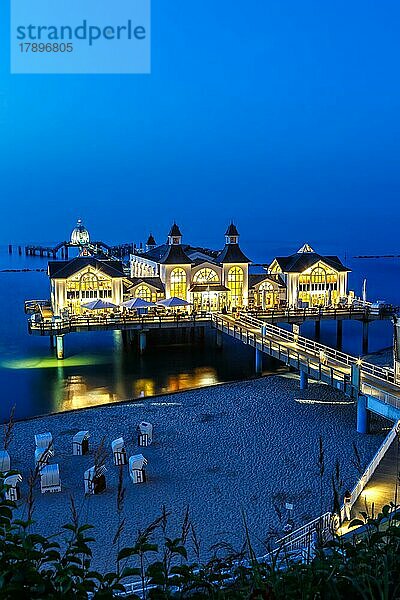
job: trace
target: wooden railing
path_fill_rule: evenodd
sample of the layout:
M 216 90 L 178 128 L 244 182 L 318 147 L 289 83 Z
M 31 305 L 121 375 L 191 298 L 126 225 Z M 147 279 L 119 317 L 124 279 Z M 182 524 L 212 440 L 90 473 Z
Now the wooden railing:
M 393 442 L 400 432 L 400 419 L 394 425 L 363 473 L 359 480 L 351 492 L 351 498 L 350 507 L 352 507 L 359 497 L 367 484 L 369 482 L 378 466 Z M 344 506 L 341 510 L 342 522 L 344 519 Z
M 159 325 L 168 324 L 178 326 L 183 323 L 189 326 L 193 326 L 199 323 L 210 322 L 210 315 L 206 313 L 194 316 L 181 314 L 167 315 L 147 315 L 137 316 L 130 314 L 122 315 L 122 314 L 98 316 L 79 316 L 77 315 L 66 318 L 57 318 L 41 320 L 36 321 L 31 319 L 28 322 L 28 329 L 29 333 L 37 333 L 41 335 L 63 335 L 69 333 L 83 330 L 114 329 L 123 329 L 136 326 Z
M 368 376 L 380 379 L 395 386 L 395 380 L 394 369 L 387 367 L 382 367 L 366 362 L 362 361 L 358 358 L 301 336 L 297 335 L 292 332 L 272 324 L 265 323 L 259 319 L 253 317 L 249 315 L 242 315 L 235 323 L 238 328 L 241 324 L 249 328 L 257 330 L 262 338 L 270 338 L 278 341 L 280 340 L 295 346 L 299 350 L 303 350 L 314 355 L 319 361 L 322 359 L 329 359 L 337 364 L 338 366 L 351 367 L 351 365 L 360 365 L 361 376 Z M 223 315 L 213 315 L 214 322 L 218 322 L 218 319 L 224 319 Z
M 367 320 L 385 319 L 394 314 L 395 309 L 382 311 L 377 308 L 372 308 L 370 306 L 351 306 L 331 308 L 322 307 L 300 308 L 274 308 L 263 310 L 255 308 L 248 310 L 257 318 L 275 321 L 292 319 L 305 320 L 321 320 L 325 319 L 338 320 L 344 319 Z

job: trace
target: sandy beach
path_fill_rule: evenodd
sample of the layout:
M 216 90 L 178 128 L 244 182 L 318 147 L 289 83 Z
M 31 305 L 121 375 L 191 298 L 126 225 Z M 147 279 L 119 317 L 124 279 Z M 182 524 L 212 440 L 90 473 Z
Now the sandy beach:
M 274 507 L 287 501 L 294 503 L 294 518 L 296 527 L 319 515 L 318 440 L 322 435 L 325 449 L 325 465 L 323 511 L 332 508 L 331 476 L 337 459 L 340 463 L 344 487 L 352 487 L 359 476 L 352 460 L 352 443 L 356 444 L 365 467 L 384 438 L 381 432 L 366 436 L 356 433 L 356 406 L 341 393 L 321 384 L 310 384 L 308 391 L 300 392 L 298 377 L 290 374 L 218 386 L 132 402 L 52 415 L 16 423 L 10 451 L 13 467 L 23 474 L 21 515 L 25 512 L 28 470 L 34 466 L 34 434 L 50 431 L 54 437 L 55 455 L 51 462 L 59 464 L 62 482 L 62 492 L 42 495 L 38 485 L 35 496 L 35 530 L 48 534 L 56 533 L 69 517 L 69 496 L 74 496 L 82 521 L 95 524 L 94 568 L 110 570 L 114 569 L 116 549 L 111 544 L 117 527 L 116 498 L 118 470 L 112 463 L 111 440 L 121 436 L 125 439 L 128 456 L 142 451 L 148 461 L 146 484 L 133 486 L 128 474 L 128 467 L 124 467 L 126 527 L 120 544 L 132 545 L 138 530 L 159 515 L 163 503 L 171 511 L 170 536 L 178 535 L 184 507 L 189 506 L 201 543 L 203 556 L 207 557 L 211 545 L 223 539 L 239 548 L 243 540 L 241 509 L 245 510 L 257 551 L 263 552 L 263 541 L 271 528 L 281 529 Z M 104 435 L 107 453 L 107 490 L 99 496 L 84 497 L 83 472 L 93 464 L 93 451 Z M 140 420 L 147 420 L 154 424 L 154 441 L 152 446 L 138 450 L 135 429 Z M 81 429 L 90 430 L 90 455 L 82 457 L 72 456 L 72 436 Z

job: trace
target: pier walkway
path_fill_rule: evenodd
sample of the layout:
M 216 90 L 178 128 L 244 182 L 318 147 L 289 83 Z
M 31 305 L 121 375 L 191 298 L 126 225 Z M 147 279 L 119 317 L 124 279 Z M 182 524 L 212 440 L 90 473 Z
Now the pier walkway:
M 354 308 L 350 307 L 341 308 L 311 308 L 297 309 L 293 308 L 287 309 L 274 309 L 263 311 L 256 310 L 241 314 L 261 320 L 266 323 L 274 324 L 278 323 L 299 324 L 308 321 L 320 322 L 326 320 L 334 320 L 340 323 L 345 320 L 354 320 L 368 322 L 393 318 L 393 311 L 380 312 L 367 307 L 360 307 Z M 107 330 L 112 323 L 114 329 L 118 329 L 118 324 L 122 330 L 131 324 L 135 325 L 141 322 L 159 324 L 161 318 L 165 320 L 164 316 L 147 315 L 139 317 L 126 313 L 111 316 L 79 315 L 72 315 L 66 318 L 56 317 L 52 320 L 42 321 L 29 320 L 29 333 L 43 335 L 61 335 L 72 332 L 84 330 L 85 322 L 89 331 L 93 323 L 97 328 L 101 322 Z M 25 304 L 25 312 L 30 313 L 39 312 L 40 306 L 46 305 L 50 306 L 50 302 L 46 300 L 27 300 Z M 195 315 L 180 316 L 181 319 L 189 320 L 198 319 L 207 320 L 211 325 L 212 313 L 201 312 Z M 169 317 L 170 321 L 174 319 Z
M 377 466 L 372 476 L 361 492 L 358 496 L 352 507 L 352 518 L 359 517 L 361 512 L 366 512 L 371 515 L 374 510 L 375 516 L 384 506 L 394 502 L 398 504 L 400 497 L 400 483 L 399 479 L 400 463 L 400 443 L 398 433 Z
M 400 386 L 395 383 L 395 377 L 393 368 L 377 366 L 330 347 L 324 345 L 253 317 L 242 315 L 237 319 L 230 315 L 216 314 L 212 316 L 214 326 L 217 330 L 254 347 L 256 351 L 256 371 L 260 373 L 262 364 L 262 354 L 265 353 L 300 371 L 301 381 L 305 387 L 308 376 L 337 388 L 358 401 L 358 430 L 365 433 L 368 429 L 368 412 L 374 412 L 396 422 L 400 417 Z

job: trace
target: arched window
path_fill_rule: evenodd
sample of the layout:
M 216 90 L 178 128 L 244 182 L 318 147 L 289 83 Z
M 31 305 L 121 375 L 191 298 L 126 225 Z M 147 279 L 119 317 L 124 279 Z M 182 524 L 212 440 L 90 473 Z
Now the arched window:
M 236 266 L 231 268 L 228 272 L 228 277 L 227 286 L 231 292 L 231 301 L 233 306 L 241 306 L 243 303 L 243 293 L 244 273 L 242 268 Z
M 325 283 L 326 281 L 326 270 L 321 267 L 317 267 L 311 271 L 311 282 L 314 283 Z
M 275 291 L 272 283 L 265 280 L 259 287 L 259 305 L 261 305 L 263 309 L 274 307 L 276 303 L 277 305 L 278 299 L 278 292 Z
M 151 302 L 151 291 L 149 287 L 145 285 L 139 285 L 135 292 L 135 297 L 140 298 L 147 301 Z
M 263 282 L 259 287 L 259 291 L 261 292 L 265 291 L 269 292 L 274 291 L 274 287 L 273 287 L 272 283 L 268 282 Z
M 219 283 L 219 278 L 217 273 L 213 269 L 209 268 L 203 268 L 196 273 L 193 278 L 193 282 L 199 284 Z
M 170 289 L 170 296 L 177 297 L 186 300 L 186 291 L 187 287 L 186 283 L 187 279 L 186 276 L 186 272 L 181 268 L 175 268 L 171 273 L 170 284 L 171 282 Z
M 97 276 L 92 273 L 86 273 L 81 277 L 80 284 L 80 289 L 83 290 L 93 290 L 98 289 L 98 280 Z
M 94 299 L 98 298 L 99 294 L 99 281 L 98 277 L 94 274 L 89 272 L 81 276 L 80 283 L 80 296 L 82 300 L 90 299 Z

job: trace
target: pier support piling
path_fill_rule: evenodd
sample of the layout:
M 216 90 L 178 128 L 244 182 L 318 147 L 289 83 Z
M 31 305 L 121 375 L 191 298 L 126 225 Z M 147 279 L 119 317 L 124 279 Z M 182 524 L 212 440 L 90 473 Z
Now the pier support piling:
M 146 350 L 147 342 L 147 336 L 145 331 L 140 331 L 139 336 L 139 351 L 140 355 L 143 355 Z
M 359 395 L 357 402 L 357 432 L 359 433 L 366 434 L 370 432 L 370 413 L 367 409 L 367 399 L 364 395 Z
M 352 363 L 351 368 L 351 384 L 352 388 L 351 393 L 352 398 L 357 399 L 358 399 L 360 391 L 360 385 L 361 381 L 360 376 L 360 366 Z
M 300 390 L 304 390 L 308 389 L 308 374 L 304 371 L 301 370 L 300 373 Z
M 321 329 L 321 322 L 320 320 L 316 320 L 315 323 L 315 341 L 319 342 L 320 341 Z
M 221 331 L 217 329 L 216 332 L 216 348 L 218 349 L 222 349 L 223 345 L 223 335 Z
M 56 336 L 56 343 L 57 359 L 61 360 L 64 359 L 64 336 Z
M 343 320 L 337 320 L 337 336 L 336 345 L 338 350 L 342 350 L 343 344 Z
M 257 375 L 262 375 L 262 363 L 263 353 L 257 347 L 255 350 L 255 371 Z
M 54 336 L 52 335 L 50 335 L 49 340 L 50 350 L 54 350 L 55 346 L 54 340 Z
M 363 355 L 368 354 L 369 336 L 369 322 L 365 320 L 364 322 L 363 320 L 362 340 L 362 353 Z
M 124 349 L 126 349 L 128 347 L 129 339 L 129 332 L 125 330 L 123 330 L 121 331 L 122 343 Z

